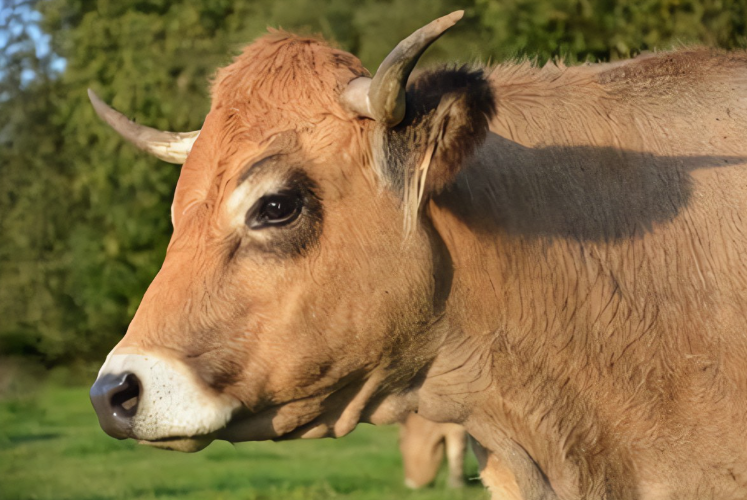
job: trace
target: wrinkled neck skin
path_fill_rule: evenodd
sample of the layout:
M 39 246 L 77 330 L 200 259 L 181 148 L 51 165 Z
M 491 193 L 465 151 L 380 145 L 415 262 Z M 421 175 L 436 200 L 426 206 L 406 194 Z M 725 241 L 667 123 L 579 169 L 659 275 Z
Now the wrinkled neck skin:
M 742 138 L 747 127 L 747 110 L 729 95 L 716 92 L 682 104 L 690 109 L 660 109 L 643 124 L 635 109 L 647 104 L 655 112 L 659 103 L 611 102 L 611 97 L 546 100 L 549 112 L 505 101 L 489 137 L 452 188 L 430 200 L 424 210 L 447 250 L 451 287 L 441 324 L 444 339 L 421 384 L 410 393 L 416 395 L 418 412 L 430 421 L 462 423 L 482 449 L 482 477 L 496 498 L 548 499 L 615 498 L 742 498 L 747 484 L 747 430 L 743 420 L 747 386 L 742 352 L 747 352 L 744 330 L 747 320 L 747 275 L 743 259 L 747 238 L 740 221 L 747 211 L 747 145 Z M 611 118 L 598 125 L 573 113 L 582 110 Z M 697 127 L 712 115 L 713 127 Z M 532 113 L 536 128 L 521 117 Z

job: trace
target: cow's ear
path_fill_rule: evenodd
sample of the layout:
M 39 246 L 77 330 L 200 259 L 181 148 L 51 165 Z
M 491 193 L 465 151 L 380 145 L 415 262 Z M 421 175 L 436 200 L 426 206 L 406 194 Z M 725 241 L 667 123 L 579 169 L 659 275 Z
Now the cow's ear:
M 407 110 L 404 120 L 387 133 L 387 149 L 390 168 L 396 164 L 395 172 L 389 173 L 402 179 L 405 197 L 408 202 L 420 205 L 423 199 L 437 194 L 454 181 L 457 175 L 487 136 L 490 122 L 496 112 L 496 103 L 486 70 L 480 68 L 463 67 L 441 69 L 424 73 L 414 78 L 407 91 Z
M 425 74 L 414 82 L 412 89 L 414 107 L 424 113 L 428 113 L 427 124 L 428 134 L 425 153 L 431 157 L 425 176 L 425 191 L 430 195 L 438 194 L 443 188 L 452 183 L 469 158 L 485 139 L 489 130 L 489 124 L 497 111 L 492 89 L 483 69 L 464 68 L 436 71 Z

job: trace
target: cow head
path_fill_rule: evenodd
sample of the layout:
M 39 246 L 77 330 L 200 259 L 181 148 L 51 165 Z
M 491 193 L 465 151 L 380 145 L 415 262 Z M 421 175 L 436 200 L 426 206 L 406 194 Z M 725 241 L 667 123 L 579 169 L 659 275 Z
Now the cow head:
M 466 159 L 485 136 L 493 104 L 490 88 L 480 69 L 446 69 L 420 76 L 405 93 L 407 78 L 424 49 L 462 16 L 460 11 L 435 21 L 399 44 L 372 79 L 356 58 L 316 40 L 274 32 L 255 42 L 215 79 L 211 109 L 200 132 L 176 134 L 135 125 L 91 95 L 96 111 L 127 139 L 165 160 L 184 163 L 172 206 L 174 232 L 162 268 L 149 288 L 125 336 L 108 357 L 90 394 L 104 431 L 117 438 L 131 437 L 156 446 L 193 452 L 216 438 L 233 441 L 345 435 L 360 421 L 392 421 L 417 405 L 414 388 L 437 352 L 447 326 L 442 319 L 450 282 L 449 255 L 423 209 L 425 200 L 451 182 Z

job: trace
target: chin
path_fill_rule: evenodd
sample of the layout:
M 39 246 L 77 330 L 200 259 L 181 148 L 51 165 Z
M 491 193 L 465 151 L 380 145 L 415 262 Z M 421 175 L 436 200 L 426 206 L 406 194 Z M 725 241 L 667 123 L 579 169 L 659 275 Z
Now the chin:
M 176 451 L 187 453 L 192 453 L 200 451 L 208 446 L 213 442 L 215 438 L 211 436 L 195 436 L 197 437 L 179 438 L 170 438 L 151 441 L 147 440 L 138 440 L 139 444 L 161 449 Z

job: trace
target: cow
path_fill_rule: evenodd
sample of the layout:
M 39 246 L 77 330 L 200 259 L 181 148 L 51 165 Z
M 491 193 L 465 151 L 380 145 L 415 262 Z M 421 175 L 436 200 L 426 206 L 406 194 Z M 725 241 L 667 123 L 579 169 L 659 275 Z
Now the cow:
M 102 428 L 112 436 L 163 448 L 194 452 L 216 439 L 241 441 L 345 436 L 360 423 L 392 424 L 414 410 L 430 421 L 462 424 L 481 449 L 481 476 L 496 498 L 557 499 L 745 498 L 747 490 L 747 52 L 686 47 L 618 62 L 567 67 L 559 62 L 537 67 L 528 62 L 438 67 L 407 80 L 422 52 L 462 16 L 458 11 L 428 24 L 398 44 L 372 77 L 356 58 L 317 39 L 275 31 L 255 41 L 214 79 L 211 108 L 200 131 L 179 135 L 136 125 L 91 95 L 99 114 L 128 140 L 168 161 L 184 162 L 173 200 L 173 233 L 163 265 L 148 289 L 123 339 L 109 354 L 90 393 Z
M 399 445 L 402 458 L 405 478 L 404 483 L 408 488 L 417 489 L 430 485 L 435 479 L 446 453 L 448 469 L 447 486 L 451 488 L 460 488 L 465 486 L 464 473 L 464 461 L 467 445 L 468 435 L 461 425 L 450 423 L 432 423 L 416 413 L 410 413 L 400 425 L 400 434 Z

